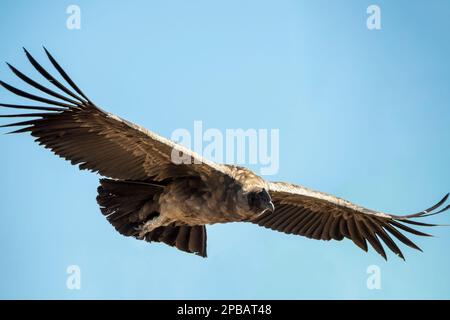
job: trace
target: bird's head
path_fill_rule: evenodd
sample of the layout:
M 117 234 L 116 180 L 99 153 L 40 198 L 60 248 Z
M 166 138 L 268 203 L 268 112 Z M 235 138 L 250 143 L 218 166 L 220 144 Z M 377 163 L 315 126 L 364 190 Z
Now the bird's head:
M 272 212 L 274 211 L 274 205 L 272 202 L 268 189 L 268 183 L 262 178 L 250 170 L 244 167 L 229 165 L 230 174 L 237 183 L 238 189 L 238 205 L 240 209 L 246 213 L 244 214 L 252 213 L 252 216 L 261 214 L 268 210 Z
M 258 188 L 258 189 L 250 191 L 247 194 L 248 205 L 252 211 L 259 214 L 264 212 L 267 210 L 273 212 L 275 208 L 274 209 L 274 204 L 272 202 L 270 195 L 266 189 L 264 188 Z

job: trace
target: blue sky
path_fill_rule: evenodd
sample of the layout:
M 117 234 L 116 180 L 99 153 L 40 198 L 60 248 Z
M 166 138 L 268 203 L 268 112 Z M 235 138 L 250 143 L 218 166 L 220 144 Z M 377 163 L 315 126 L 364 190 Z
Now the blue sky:
M 41 45 L 47 47 L 86 94 L 101 107 L 166 136 L 178 128 L 191 129 L 195 120 L 201 120 L 206 128 L 276 128 L 280 130 L 280 169 L 278 175 L 268 178 L 301 184 L 340 196 L 370 208 L 399 214 L 419 211 L 434 203 L 450 189 L 450 153 L 448 148 L 450 111 L 450 79 L 449 2 L 444 0 L 424 1 L 205 1 L 47 1 L 33 2 L 20 0 L 0 2 L 1 59 L 38 78 L 20 50 L 24 45 L 47 67 Z M 450 228 L 431 229 L 436 238 L 416 239 L 424 254 L 405 247 L 406 263 L 391 254 L 388 263 L 371 251 L 366 255 L 349 241 L 322 242 L 274 232 L 249 224 L 214 225 L 208 228 L 209 256 L 206 260 L 163 245 L 145 243 L 118 235 L 101 214 L 95 200 L 99 176 L 79 170 L 35 144 L 28 135 L 2 136 L 0 140 L 1 152 L 0 214 L 0 298 L 54 298 L 71 299 L 92 298 L 209 299 L 234 298 L 315 299 L 450 298 L 450 256 L 448 251 Z M 366 28 L 366 8 L 373 3 L 379 5 L 382 13 L 382 30 L 371 31 Z M 66 9 L 71 3 L 81 7 L 81 30 L 68 30 Z M 68 290 L 66 269 L 70 264 L 81 267 L 81 290 Z M 375 264 L 381 269 L 381 290 L 368 290 L 366 268 Z M 25 89 L 3 65 L 0 69 L 0 78 Z M 23 103 L 22 99 L 0 90 L 0 102 Z M 450 217 L 446 215 L 430 220 L 449 224 Z

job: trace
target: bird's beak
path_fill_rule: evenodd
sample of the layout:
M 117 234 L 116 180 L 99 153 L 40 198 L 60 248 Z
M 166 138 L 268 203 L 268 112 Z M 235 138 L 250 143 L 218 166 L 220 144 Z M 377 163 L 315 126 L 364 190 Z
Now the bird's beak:
M 269 210 L 270 212 L 274 212 L 275 208 L 273 203 L 271 200 L 267 205 L 266 210 Z

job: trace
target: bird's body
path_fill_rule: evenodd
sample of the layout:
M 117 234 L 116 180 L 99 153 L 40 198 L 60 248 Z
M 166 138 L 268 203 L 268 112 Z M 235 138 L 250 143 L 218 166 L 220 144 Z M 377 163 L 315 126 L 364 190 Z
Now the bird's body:
M 128 182 L 103 179 L 99 191 L 98 201 L 102 208 L 102 211 L 122 234 L 142 239 L 152 235 L 155 230 L 174 227 L 192 227 L 220 223 L 249 221 L 258 217 L 267 209 L 271 209 L 270 198 L 266 192 L 267 182 L 246 168 L 234 166 L 227 166 L 224 173 L 215 172 L 214 174 L 195 177 L 180 178 L 167 181 Z M 247 197 L 247 193 L 267 194 L 268 202 L 252 206 Z M 132 198 L 135 194 L 130 190 L 135 190 L 137 194 L 142 193 L 144 199 L 138 197 L 139 201 L 135 205 Z M 134 213 L 130 213 L 119 208 L 131 205 Z M 122 196 L 123 192 L 131 196 Z M 197 239 L 198 242 L 204 239 Z
M 57 100 L 33 95 L 0 81 L 0 85 L 17 95 L 46 104 L 45 106 L 0 104 L 4 108 L 36 110 L 40 113 L 14 114 L 0 116 L 8 118 L 23 117 L 33 119 L 1 126 L 6 127 L 22 127 L 12 133 L 30 132 L 37 142 L 79 167 L 98 173 L 106 178 L 100 180 L 97 199 L 102 212 L 117 231 L 124 235 L 151 242 L 162 242 L 179 249 L 206 257 L 206 225 L 218 223 L 239 222 L 251 222 L 274 230 L 320 240 L 341 240 L 347 237 L 366 252 L 369 244 L 386 259 L 383 243 L 396 254 L 403 258 L 402 253 L 393 238 L 413 248 L 420 249 L 399 230 L 421 236 L 428 235 L 406 225 L 424 226 L 428 227 L 436 225 L 412 220 L 446 211 L 450 205 L 438 211 L 447 199 L 448 195 L 431 208 L 412 215 L 398 216 L 367 209 L 340 198 L 293 184 L 267 181 L 246 168 L 214 163 L 183 147 L 152 132 L 100 109 L 80 90 L 46 49 L 49 60 L 73 90 L 69 89 L 49 73 L 25 50 L 28 59 L 38 72 L 62 93 L 56 92 L 41 85 L 10 65 L 10 69 L 23 81 Z
M 245 194 L 251 190 L 255 190 L 259 191 L 265 188 L 267 183 L 252 172 L 245 168 L 230 166 L 228 174 L 218 173 L 206 177 L 196 178 L 190 178 L 172 181 L 165 189 L 159 198 L 160 215 L 172 222 L 179 221 L 188 225 L 197 225 L 244 221 L 246 221 L 263 212 L 256 212 L 250 207 Z M 254 179 L 245 179 L 245 177 L 254 177 Z
M 251 184 L 247 185 L 245 181 L 241 182 L 232 176 L 232 172 L 244 170 L 251 174 L 249 170 L 233 168 L 229 175 L 219 173 L 211 176 L 195 178 L 188 178 L 176 179 L 166 185 L 161 187 L 161 192 L 155 200 L 156 205 L 153 209 L 159 213 L 161 225 L 166 225 L 174 223 L 189 225 L 200 225 L 241 221 L 245 221 L 252 218 L 257 212 L 252 211 L 244 194 L 247 186 L 255 188 L 259 185 Z M 261 191 L 264 187 L 265 183 L 261 178 Z

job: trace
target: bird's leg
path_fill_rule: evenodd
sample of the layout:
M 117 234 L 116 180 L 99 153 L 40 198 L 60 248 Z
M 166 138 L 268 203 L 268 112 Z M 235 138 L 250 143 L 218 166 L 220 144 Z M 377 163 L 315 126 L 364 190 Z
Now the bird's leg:
M 159 215 L 147 221 L 137 229 L 139 232 L 138 238 L 143 240 L 144 239 L 146 234 L 152 231 L 156 228 L 162 225 L 165 220 L 161 215 Z

